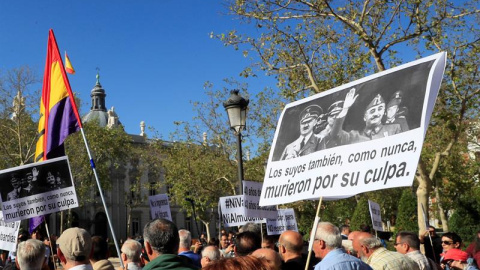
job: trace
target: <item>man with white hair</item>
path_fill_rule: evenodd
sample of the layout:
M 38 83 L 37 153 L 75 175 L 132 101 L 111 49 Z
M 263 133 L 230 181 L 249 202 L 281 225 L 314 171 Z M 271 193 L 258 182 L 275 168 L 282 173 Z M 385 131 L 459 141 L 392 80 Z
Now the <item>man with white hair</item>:
M 393 269 L 394 270 L 419 270 L 419 265 L 406 256 L 397 252 L 390 251 L 384 248 L 380 240 L 374 236 L 369 233 L 365 232 L 359 232 L 353 240 L 353 247 L 357 253 L 358 256 L 375 270 Z
M 18 243 L 16 263 L 18 268 L 24 270 L 39 270 L 43 267 L 45 260 L 45 248 L 43 242 L 35 239 L 29 239 L 29 240 Z
M 203 249 L 201 255 L 202 253 L 201 264 L 202 268 L 206 266 L 212 262 L 220 259 L 221 257 L 220 251 L 218 248 L 218 247 L 210 245 L 211 246 L 207 246 Z
M 191 249 L 192 241 L 191 237 L 191 233 L 187 230 L 182 229 L 178 231 L 179 235 L 179 244 L 178 255 L 187 257 L 191 260 L 194 265 L 200 268 L 201 267 L 201 263 L 200 262 L 201 258 L 199 254 L 194 253 Z
M 356 258 L 344 252 L 342 248 L 342 239 L 339 228 L 328 222 L 320 222 L 317 227 L 317 228 L 313 245 L 313 250 L 316 257 L 322 260 L 315 266 L 315 270 L 325 269 L 332 270 L 342 269 L 343 270 L 372 270 L 367 264 Z
M 140 243 L 135 240 L 129 239 L 124 242 L 124 243 L 121 249 L 122 255 L 121 253 L 121 258 L 123 262 L 123 265 L 126 266 L 126 269 L 133 270 L 140 270 L 142 269 L 140 256 L 141 254 L 142 247 Z

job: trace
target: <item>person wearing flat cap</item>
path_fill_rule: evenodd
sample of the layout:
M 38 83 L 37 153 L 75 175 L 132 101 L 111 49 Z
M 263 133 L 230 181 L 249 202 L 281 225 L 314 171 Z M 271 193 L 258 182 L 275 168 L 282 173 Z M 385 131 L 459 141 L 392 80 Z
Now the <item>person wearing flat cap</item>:
M 392 124 L 386 125 L 382 124 L 382 119 L 385 113 L 385 102 L 381 95 L 377 94 L 367 106 L 364 114 L 365 128 L 361 131 L 354 130 L 347 132 L 342 129 L 344 121 L 349 109 L 353 104 L 358 96 L 359 95 L 355 95 L 355 88 L 352 88 L 347 94 L 344 102 L 342 111 L 336 116 L 334 127 L 332 130 L 331 134 L 337 141 L 338 145 L 342 145 L 354 143 L 391 136 L 402 132 L 401 128 L 399 124 Z
M 323 112 L 322 108 L 317 105 L 310 105 L 303 110 L 300 115 L 300 136 L 293 142 L 286 146 L 281 156 L 282 160 L 290 159 L 298 157 L 307 155 L 317 151 L 323 149 L 320 144 L 321 138 L 316 136 L 313 132 L 319 118 Z
M 85 230 L 80 228 L 74 227 L 75 228 L 70 228 L 64 231 L 61 236 L 57 240 L 57 255 L 62 265 L 65 270 L 71 269 L 76 270 L 94 270 L 89 260 L 90 256 L 92 253 L 92 242 L 90 234 Z
M 402 132 L 408 131 L 410 129 L 409 128 L 405 115 L 400 113 L 400 106 L 402 99 L 402 95 L 403 95 L 401 91 L 396 91 L 387 105 L 386 115 L 386 119 L 385 124 L 399 124 L 402 130 Z

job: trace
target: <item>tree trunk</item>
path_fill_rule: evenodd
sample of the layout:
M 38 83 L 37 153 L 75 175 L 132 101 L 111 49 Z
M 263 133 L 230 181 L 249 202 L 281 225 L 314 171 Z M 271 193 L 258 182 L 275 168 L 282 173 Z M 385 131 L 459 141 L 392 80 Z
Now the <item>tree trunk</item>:
M 442 222 L 442 228 L 444 232 L 448 232 L 449 231 L 448 224 L 448 220 L 446 216 L 445 212 L 442 205 L 438 188 L 437 186 L 435 189 L 435 195 L 437 202 L 439 214 L 440 218 Z
M 428 174 L 426 174 L 426 170 L 425 165 L 421 159 L 420 160 L 417 169 L 418 174 L 416 178 L 419 184 L 416 192 L 417 198 L 417 213 L 418 219 L 419 235 L 424 233 L 426 224 L 428 220 L 429 216 L 429 211 L 428 213 L 429 206 L 429 202 L 428 202 L 431 189 L 431 180 Z M 425 217 L 424 215 L 424 211 L 425 209 Z M 422 207 L 423 204 L 423 209 Z
M 202 220 L 201 220 L 203 224 L 205 227 L 205 231 L 207 235 L 206 234 L 207 238 L 207 242 L 210 241 L 211 237 L 210 239 L 210 234 L 209 223 L 211 222 L 206 222 Z

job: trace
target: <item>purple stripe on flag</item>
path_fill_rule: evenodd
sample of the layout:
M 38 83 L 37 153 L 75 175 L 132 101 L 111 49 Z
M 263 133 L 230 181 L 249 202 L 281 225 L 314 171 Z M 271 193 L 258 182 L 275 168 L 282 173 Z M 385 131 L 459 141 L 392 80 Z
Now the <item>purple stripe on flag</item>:
M 34 217 L 30 219 L 29 226 L 29 232 L 31 235 L 33 231 L 43 222 L 44 222 L 44 216 L 37 216 L 39 217 Z
M 52 107 L 49 114 L 48 127 L 48 134 L 45 135 L 47 140 L 47 154 L 58 146 L 62 145 L 67 136 L 79 130 L 79 125 L 77 120 L 73 109 L 71 105 L 70 98 L 67 96 Z

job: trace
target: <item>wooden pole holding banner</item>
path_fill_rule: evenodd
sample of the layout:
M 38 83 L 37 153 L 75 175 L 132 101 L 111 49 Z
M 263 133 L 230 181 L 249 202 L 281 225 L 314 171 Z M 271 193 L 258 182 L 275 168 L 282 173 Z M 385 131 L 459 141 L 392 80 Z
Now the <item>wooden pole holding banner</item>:
M 434 261 L 436 261 L 436 257 L 435 250 L 433 246 L 433 242 L 430 234 L 429 227 L 429 221 L 428 221 L 425 209 L 423 204 L 422 202 L 421 206 L 424 218 L 425 224 L 425 231 L 428 232 L 428 235 L 431 246 L 432 252 L 434 259 Z
M 99 191 L 108 222 L 113 238 L 118 257 L 121 258 L 121 253 L 111 221 L 109 213 L 106 204 L 103 193 L 97 173 L 95 166 L 95 164 L 90 151 L 89 147 L 83 128 L 80 128 L 81 133 L 84 141 L 89 158 L 92 171 L 93 171 Z M 124 268 L 125 267 L 122 260 L 120 259 L 120 263 L 122 268 Z
M 311 231 L 309 246 L 308 250 L 308 254 L 305 267 L 305 270 L 308 270 L 311 258 L 312 248 L 315 240 L 315 236 L 317 228 L 318 223 L 320 218 L 319 219 L 319 214 L 323 197 L 322 195 L 319 199 L 319 203 L 318 204 L 315 218 L 312 230 Z
M 54 265 L 54 269 L 56 270 L 57 268 L 54 255 L 51 239 L 50 232 L 49 234 L 48 224 L 44 218 L 45 225 L 47 236 L 49 240 L 50 252 L 51 258 L 52 256 L 52 261 Z

